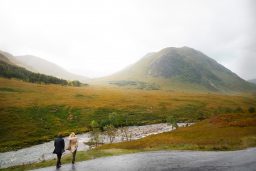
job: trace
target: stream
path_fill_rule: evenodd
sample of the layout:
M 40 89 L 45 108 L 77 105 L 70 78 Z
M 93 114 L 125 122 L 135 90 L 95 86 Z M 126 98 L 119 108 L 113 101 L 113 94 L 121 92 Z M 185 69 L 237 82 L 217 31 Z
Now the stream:
M 12 166 L 33 163 L 51 159 L 56 158 L 56 155 L 52 153 L 54 148 L 54 141 L 49 141 L 51 142 L 46 142 L 41 144 L 17 150 L 18 151 L 12 151 L 1 153 L 0 154 L 0 168 L 6 168 Z M 153 134 L 157 134 L 165 132 L 172 131 L 172 126 L 165 123 L 161 123 L 159 124 L 155 124 L 140 126 L 129 126 L 128 129 L 129 134 L 131 134 L 131 140 L 134 140 L 142 138 Z M 89 145 L 84 144 L 90 140 L 90 133 L 88 132 L 89 133 L 79 134 L 77 135 L 78 139 L 78 151 L 85 151 L 89 149 Z M 123 140 L 122 139 L 119 133 L 117 133 L 117 136 L 115 137 L 114 142 L 120 142 Z M 109 141 L 107 137 L 103 135 L 101 135 L 102 142 L 105 143 L 109 143 Z M 178 127 L 182 127 L 186 126 L 186 123 L 178 123 Z M 65 142 L 66 147 L 68 143 L 67 137 L 64 138 Z M 70 152 L 66 150 L 63 155 L 69 154 Z M 121 132 L 119 128 L 117 132 L 119 132 Z

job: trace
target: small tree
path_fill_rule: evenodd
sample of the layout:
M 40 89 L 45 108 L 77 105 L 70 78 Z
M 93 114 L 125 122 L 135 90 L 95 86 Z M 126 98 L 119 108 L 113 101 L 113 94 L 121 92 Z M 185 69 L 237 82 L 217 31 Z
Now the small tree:
M 113 115 L 114 114 L 110 115 L 110 118 L 113 118 L 113 116 L 115 117 L 114 122 L 115 125 L 119 127 L 121 135 L 122 141 L 124 140 L 127 141 L 130 139 L 131 140 L 132 135 L 133 134 L 129 133 L 129 128 L 127 127 L 128 123 L 128 115 L 126 114 L 115 114 Z
M 117 130 L 111 123 L 110 125 L 107 125 L 104 127 L 105 135 L 107 135 L 109 139 L 110 144 L 111 142 L 112 144 L 116 136 Z
M 176 128 L 177 130 L 178 127 L 177 120 L 174 116 L 170 116 L 168 117 L 167 118 L 167 123 L 169 123 L 172 127 L 172 129 Z
M 123 142 L 124 140 L 127 141 L 131 140 L 132 135 L 133 134 L 129 132 L 129 128 L 126 126 L 127 127 L 122 127 L 120 128 L 122 139 Z
M 94 121 L 91 121 L 90 125 L 92 129 L 92 131 L 90 133 L 90 143 L 95 145 L 97 147 L 100 141 L 100 132 L 99 125 L 97 121 L 93 120 Z
M 129 132 L 128 127 L 124 127 L 128 125 L 127 122 L 128 122 L 126 114 L 119 114 L 115 112 L 111 112 L 113 113 L 109 113 L 108 118 L 106 119 L 101 120 L 100 125 L 101 130 L 104 130 L 106 135 L 107 135 L 110 140 L 110 143 L 114 141 L 114 139 L 118 132 L 116 128 L 119 127 L 120 131 L 120 134 L 122 138 L 122 142 L 125 139 L 127 142 L 132 135 L 129 135 Z
M 104 132 L 104 127 L 110 124 L 110 123 L 109 119 L 102 119 L 100 122 L 99 126 L 102 132 L 103 130 Z
M 99 125 L 97 121 L 93 120 L 92 120 L 90 124 L 90 125 L 92 129 L 99 128 Z
M 120 115 L 115 112 L 113 112 L 108 115 L 109 123 L 113 125 L 115 127 L 116 127 L 120 126 L 121 122 L 120 117 Z

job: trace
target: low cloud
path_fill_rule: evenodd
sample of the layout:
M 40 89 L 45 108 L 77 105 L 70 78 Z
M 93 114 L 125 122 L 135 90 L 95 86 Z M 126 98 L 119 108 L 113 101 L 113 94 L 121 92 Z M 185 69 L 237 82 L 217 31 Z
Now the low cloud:
M 5 50 L 16 55 L 30 54 L 42 57 L 58 64 L 74 72 L 91 76 L 103 76 L 115 72 L 136 61 L 149 52 L 156 51 L 166 47 L 174 46 L 178 47 L 187 46 L 197 49 L 203 52 L 225 66 L 245 79 L 256 78 L 256 48 L 255 17 L 256 5 L 254 0 L 224 0 L 220 1 L 210 0 L 139 0 L 115 0 L 105 1 L 101 0 L 89 1 L 79 0 L 75 1 L 67 0 L 58 0 L 54 1 L 48 0 L 23 0 L 22 2 L 18 0 L 0 0 L 0 21 L 1 25 L 0 30 L 0 49 Z

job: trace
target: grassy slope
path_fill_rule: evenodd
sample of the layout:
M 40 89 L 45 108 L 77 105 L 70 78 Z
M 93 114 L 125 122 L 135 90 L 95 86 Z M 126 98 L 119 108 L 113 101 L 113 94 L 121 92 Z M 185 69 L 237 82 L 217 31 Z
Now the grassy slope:
M 248 147 L 256 146 L 256 113 L 252 114 L 227 114 L 223 115 L 215 116 L 189 127 L 185 128 L 180 128 L 174 131 L 150 136 L 139 140 L 128 142 L 113 144 L 107 144 L 101 147 L 101 149 L 110 149 L 114 148 L 121 149 L 145 150 L 166 149 L 171 149 L 212 150 L 229 150 L 240 149 Z
M 164 133 L 147 137 L 139 140 L 128 142 L 113 144 L 107 144 L 90 151 L 84 152 L 79 152 L 77 156 L 77 160 L 80 161 L 88 160 L 100 157 L 111 156 L 144 151 L 159 150 L 170 150 L 174 149 L 185 150 L 233 150 L 256 146 L 256 113 L 252 114 L 223 114 L 225 115 L 214 116 L 209 119 L 200 122 L 194 125 L 189 127 L 181 128 L 172 132 Z M 28 165 L 12 167 L 13 168 L 3 169 L 4 170 L 25 170 L 55 165 L 56 160 L 51 160 L 43 162 Z M 63 158 L 62 163 L 70 163 L 71 159 L 71 155 L 68 155 Z
M 84 87 L 69 87 L 57 85 L 45 85 L 33 84 L 15 80 L 9 80 L 0 78 L 0 121 L 1 125 L 0 132 L 0 151 L 5 151 L 12 150 L 50 140 L 60 131 L 62 131 L 67 134 L 71 131 L 80 132 L 84 132 L 88 130 L 89 122 L 94 119 L 99 120 L 108 116 L 108 114 L 114 111 L 118 113 L 126 113 L 129 117 L 129 124 L 146 124 L 151 123 L 164 122 L 167 116 L 172 115 L 176 115 L 179 120 L 188 120 L 192 121 L 207 118 L 213 115 L 224 113 L 230 113 L 246 111 L 251 106 L 256 106 L 256 98 L 252 95 L 231 95 L 199 93 L 187 93 L 160 91 L 150 91 L 132 90 L 92 86 Z

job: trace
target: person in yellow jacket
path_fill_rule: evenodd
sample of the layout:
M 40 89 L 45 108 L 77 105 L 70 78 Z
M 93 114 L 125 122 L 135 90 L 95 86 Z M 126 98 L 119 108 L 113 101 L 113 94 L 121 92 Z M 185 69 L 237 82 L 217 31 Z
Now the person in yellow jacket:
M 72 164 L 76 163 L 75 162 L 75 159 L 78 146 L 78 139 L 74 132 L 72 132 L 69 136 L 68 138 L 69 142 L 69 144 L 67 150 L 71 151 L 72 155 Z

